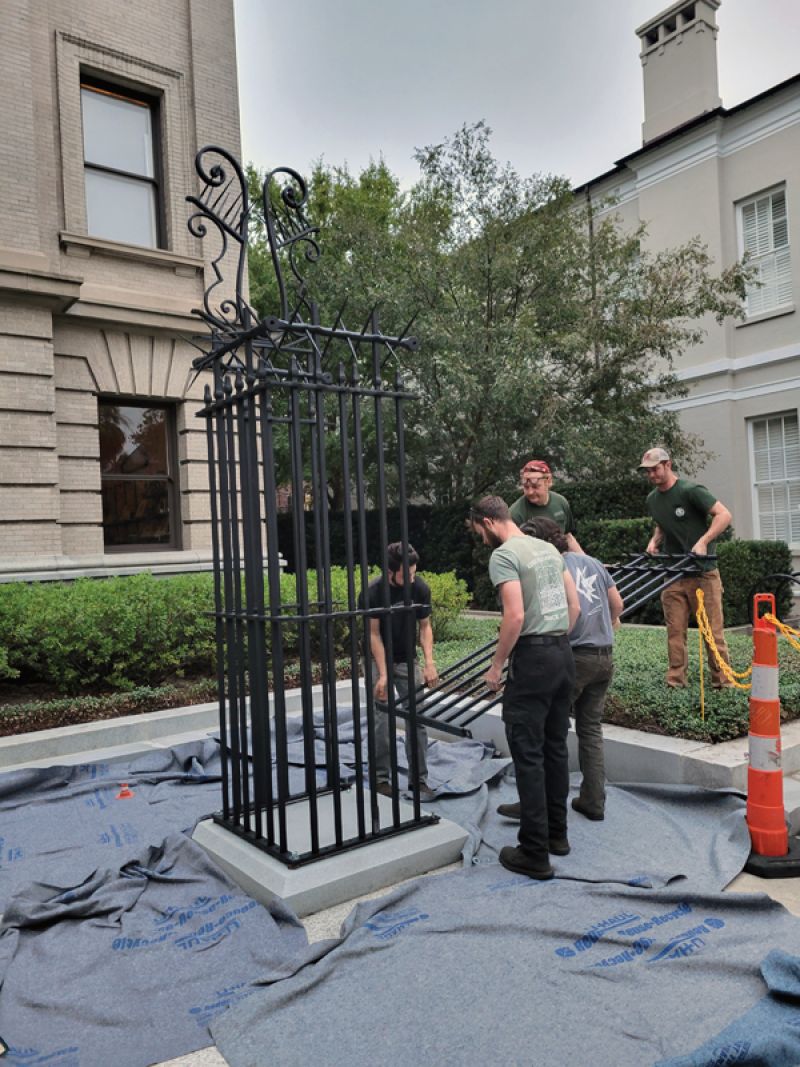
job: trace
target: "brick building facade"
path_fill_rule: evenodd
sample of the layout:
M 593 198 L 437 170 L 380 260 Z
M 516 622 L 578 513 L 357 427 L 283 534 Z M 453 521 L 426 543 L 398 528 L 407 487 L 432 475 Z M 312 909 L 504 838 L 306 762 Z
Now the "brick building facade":
M 190 0 L 168 5 L 152 0 L 110 7 L 101 0 L 4 0 L 0 21 L 0 166 L 5 177 L 0 235 L 0 580 L 33 576 L 54 577 L 133 570 L 144 566 L 156 571 L 206 566 L 211 557 L 204 428 L 195 415 L 205 382 L 190 370 L 195 351 L 186 339 L 199 333 L 199 322 L 192 314 L 210 280 L 209 258 L 217 249 L 204 247 L 188 232 L 186 194 L 196 190 L 193 156 L 206 143 L 217 143 L 240 155 L 233 0 Z

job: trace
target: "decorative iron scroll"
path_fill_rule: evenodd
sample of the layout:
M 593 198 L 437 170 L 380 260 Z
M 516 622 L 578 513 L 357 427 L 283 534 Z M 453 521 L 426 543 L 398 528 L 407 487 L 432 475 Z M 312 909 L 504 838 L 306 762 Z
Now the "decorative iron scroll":
M 267 174 L 262 187 L 262 205 L 265 230 L 279 294 L 277 314 L 261 319 L 244 296 L 249 232 L 252 214 L 246 178 L 240 164 L 229 152 L 217 146 L 206 146 L 197 153 L 194 165 L 201 182 L 201 194 L 185 198 L 195 209 L 188 222 L 191 234 L 204 240 L 212 231 L 219 243 L 219 252 L 210 263 L 215 277 L 204 293 L 202 307 L 193 310 L 211 329 L 210 350 L 193 360 L 196 371 L 219 365 L 226 372 L 273 373 L 277 354 L 283 353 L 282 362 L 294 356 L 306 365 L 311 354 L 312 372 L 325 373 L 323 363 L 329 352 L 354 359 L 360 344 L 379 345 L 389 358 L 397 347 L 415 351 L 417 340 L 408 335 L 411 322 L 399 336 L 387 336 L 378 329 L 374 310 L 360 330 L 349 330 L 343 321 L 344 307 L 331 327 L 321 326 L 301 269 L 301 261 L 314 264 L 322 253 L 317 239 L 319 230 L 305 215 L 309 189 L 300 174 L 290 167 L 276 167 Z M 223 271 L 233 255 L 237 257 L 233 293 L 229 293 Z M 288 263 L 294 294 L 294 306 L 290 306 L 290 291 L 284 272 L 284 262 Z M 238 351 L 243 345 L 248 349 L 243 356 Z

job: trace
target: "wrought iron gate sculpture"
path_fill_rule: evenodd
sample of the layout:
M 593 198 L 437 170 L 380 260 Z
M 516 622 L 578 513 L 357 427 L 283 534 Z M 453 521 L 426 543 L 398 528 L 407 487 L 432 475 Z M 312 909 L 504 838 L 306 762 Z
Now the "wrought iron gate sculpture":
M 412 396 L 396 373 L 392 382 L 385 381 L 386 363 L 401 349 L 416 349 L 414 337 L 383 335 L 374 311 L 361 331 L 347 329 L 340 314 L 332 327 L 323 326 L 300 273 L 300 259 L 318 259 L 317 231 L 305 217 L 306 187 L 298 173 L 285 167 L 269 172 L 262 189 L 265 226 L 279 291 L 279 313 L 261 320 L 243 296 L 251 207 L 246 180 L 239 163 L 222 148 L 208 146 L 199 152 L 194 163 L 201 182 L 201 195 L 186 197 L 194 209 L 188 224 L 195 237 L 206 238 L 210 230 L 220 246 L 199 315 L 210 329 L 210 346 L 194 362 L 195 370 L 213 372 L 200 415 L 206 420 L 211 509 L 221 740 L 223 759 L 221 824 L 292 867 L 437 821 L 423 812 L 415 789 L 412 808 L 400 803 L 395 738 L 395 698 L 390 686 L 388 710 L 393 796 L 390 802 L 375 793 L 373 693 L 366 687 L 366 722 L 360 714 L 359 659 L 368 642 L 370 619 L 401 611 L 409 637 L 417 622 L 407 583 L 403 603 L 391 608 L 385 547 L 393 539 L 408 544 L 403 408 Z M 329 540 L 333 518 L 328 499 L 329 463 L 337 462 L 345 489 L 344 536 L 347 564 L 347 594 L 338 602 L 332 586 Z M 293 579 L 281 575 L 276 507 L 279 448 L 286 449 L 296 573 Z M 290 715 L 285 687 L 287 646 L 295 636 L 299 655 L 300 717 Z M 358 601 L 376 559 L 383 565 L 383 607 L 371 610 Z M 351 708 L 338 707 L 336 637 L 346 641 Z M 310 591 L 305 506 L 313 507 L 314 596 Z M 367 502 L 377 508 L 380 544 L 368 551 L 366 517 Z M 415 696 L 406 710 L 412 742 L 410 778 L 416 780 Z M 399 513 L 398 529 L 389 531 L 387 503 L 391 481 Z M 292 308 L 281 264 L 286 259 L 293 276 L 296 301 Z M 225 292 L 223 270 L 234 261 L 235 293 Z M 341 755 L 346 742 L 353 771 L 343 774 Z M 302 785 L 296 789 L 292 761 L 303 763 Z M 375 443 L 370 457 L 365 440 L 365 422 Z M 391 644 L 386 645 L 391 678 Z

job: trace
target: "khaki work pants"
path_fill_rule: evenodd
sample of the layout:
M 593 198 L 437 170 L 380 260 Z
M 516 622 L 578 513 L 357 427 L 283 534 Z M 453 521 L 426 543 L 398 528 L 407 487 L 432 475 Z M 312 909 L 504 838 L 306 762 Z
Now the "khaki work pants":
M 687 683 L 687 631 L 690 618 L 694 618 L 697 610 L 696 590 L 703 589 L 705 609 L 716 646 L 724 660 L 729 663 L 729 654 L 724 632 L 722 600 L 723 589 L 718 570 L 712 570 L 701 575 L 679 579 L 660 594 L 667 630 L 669 668 L 666 677 L 667 686 L 685 687 Z M 711 649 L 706 648 L 713 687 L 722 688 L 730 685 L 718 667 Z

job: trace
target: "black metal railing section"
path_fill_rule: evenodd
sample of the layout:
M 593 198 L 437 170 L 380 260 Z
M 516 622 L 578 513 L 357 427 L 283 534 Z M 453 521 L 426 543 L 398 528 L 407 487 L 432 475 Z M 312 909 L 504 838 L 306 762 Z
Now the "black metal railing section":
M 430 689 L 419 688 L 415 694 L 415 717 L 417 722 L 449 734 L 471 737 L 470 724 L 502 701 L 502 694 L 486 689 L 482 677 L 489 668 L 497 643 L 494 639 L 441 673 L 439 685 Z M 624 601 L 623 619 L 630 617 L 679 579 L 701 574 L 701 558 L 692 554 L 676 555 L 633 554 L 625 561 L 609 565 L 608 569 Z M 397 712 L 400 716 L 410 715 L 410 706 L 399 700 Z M 706 556 L 705 560 L 715 560 L 716 556 Z
M 211 372 L 200 416 L 206 419 L 223 775 L 219 823 L 292 867 L 437 821 L 421 808 L 417 783 L 416 693 L 402 712 L 410 727 L 411 803 L 401 802 L 396 740 L 398 710 L 391 685 L 387 700 L 392 797 L 378 795 L 375 762 L 376 704 L 371 685 L 366 687 L 363 712 L 359 683 L 361 660 L 369 649 L 371 627 L 399 612 L 406 630 L 406 646 L 413 650 L 416 619 L 409 582 L 404 582 L 402 603 L 391 605 L 386 546 L 392 540 L 408 542 L 406 470 L 404 452 L 404 405 L 413 398 L 398 372 L 386 372 L 400 350 L 417 348 L 414 337 L 383 335 L 375 310 L 360 330 L 348 329 L 340 313 L 332 327 L 323 327 L 298 269 L 301 249 L 309 262 L 319 255 L 316 232 L 305 217 L 306 187 L 298 174 L 287 169 L 270 172 L 263 186 L 263 209 L 280 297 L 280 314 L 260 319 L 242 294 L 251 204 L 240 165 L 221 148 L 207 147 L 195 160 L 201 187 L 189 225 L 197 237 L 216 235 L 220 253 L 212 261 L 213 278 L 197 313 L 210 329 L 210 345 L 193 363 L 198 373 Z M 295 574 L 282 574 L 276 503 L 279 489 L 288 489 L 291 500 L 291 532 Z M 333 483 L 345 508 L 345 578 L 331 570 L 330 543 Z M 364 595 L 376 560 L 381 568 L 379 607 L 371 609 Z M 379 544 L 367 544 L 366 507 L 378 509 Z M 235 293 L 223 296 L 223 266 L 235 262 Z M 280 264 L 288 258 L 295 302 L 292 308 Z M 397 530 L 388 528 L 389 501 L 400 513 Z M 390 641 L 386 647 L 389 677 L 394 667 Z M 296 705 L 290 705 L 289 688 L 300 690 Z M 343 693 L 337 677 L 351 678 Z M 407 549 L 402 574 L 410 576 Z

